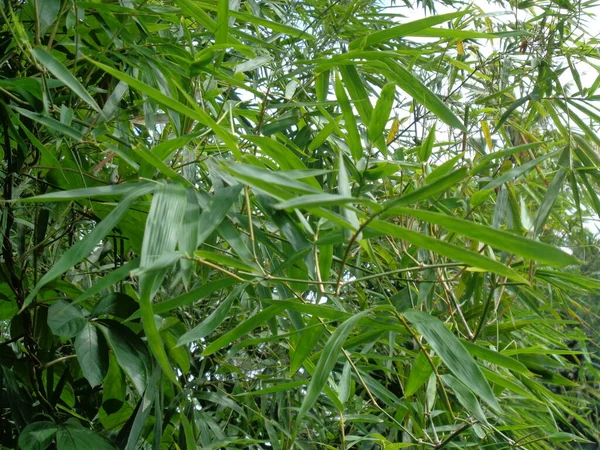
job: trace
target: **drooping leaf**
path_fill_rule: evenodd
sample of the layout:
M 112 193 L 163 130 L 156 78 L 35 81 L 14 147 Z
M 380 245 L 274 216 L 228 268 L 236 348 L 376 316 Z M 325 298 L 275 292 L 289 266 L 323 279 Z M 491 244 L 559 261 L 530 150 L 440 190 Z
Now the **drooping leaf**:
M 351 317 L 341 324 L 329 338 L 321 354 L 315 371 L 308 386 L 301 406 L 296 417 L 297 426 L 299 426 L 303 417 L 304 417 L 317 400 L 325 384 L 340 355 L 340 352 L 344 343 L 358 321 L 370 311 L 365 311 Z
M 401 313 L 424 337 L 444 363 L 460 381 L 481 398 L 495 410 L 500 411 L 499 404 L 483 374 L 474 360 L 462 344 L 446 326 L 442 321 L 428 314 L 420 311 L 412 310 Z

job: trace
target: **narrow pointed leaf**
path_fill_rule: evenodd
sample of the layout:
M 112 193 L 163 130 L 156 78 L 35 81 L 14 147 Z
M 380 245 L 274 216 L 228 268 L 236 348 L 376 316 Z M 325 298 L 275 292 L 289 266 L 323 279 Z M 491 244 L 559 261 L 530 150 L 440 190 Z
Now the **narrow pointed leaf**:
M 446 326 L 442 321 L 422 311 L 411 310 L 401 313 L 424 337 L 444 363 L 462 383 L 497 411 L 500 411 L 500 407 L 485 377 L 474 360 L 462 344 Z

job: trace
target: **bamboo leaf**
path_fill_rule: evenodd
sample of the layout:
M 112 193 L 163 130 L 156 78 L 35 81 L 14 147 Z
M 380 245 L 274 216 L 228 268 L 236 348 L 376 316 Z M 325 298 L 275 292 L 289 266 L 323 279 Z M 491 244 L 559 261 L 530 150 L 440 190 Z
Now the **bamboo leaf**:
M 322 352 L 305 394 L 304 399 L 296 417 L 296 426 L 299 427 L 302 419 L 314 404 L 325 386 L 328 378 L 338 359 L 344 343 L 358 321 L 370 311 L 364 311 L 353 316 L 342 323 L 329 338 Z
M 489 258 L 483 256 L 479 254 L 414 231 L 398 226 L 378 220 L 374 220 L 370 222 L 369 227 L 385 234 L 391 236 L 407 241 L 417 246 L 431 251 L 454 260 L 462 262 L 473 267 L 482 269 L 505 276 L 510 279 L 521 282 L 527 283 L 526 278 L 507 266 Z
M 398 207 L 391 209 L 388 213 L 409 215 L 444 227 L 448 230 L 506 251 L 521 256 L 548 264 L 557 267 L 579 263 L 577 258 L 551 245 L 529 239 L 490 227 L 478 224 L 452 216 L 429 211 Z
M 420 311 L 412 310 L 401 313 L 425 338 L 439 356 L 443 362 L 462 383 L 481 398 L 496 411 L 501 412 L 500 407 L 485 377 L 473 359 L 461 343 L 439 319 Z
M 275 316 L 285 308 L 285 306 L 275 304 L 270 306 L 246 320 L 232 330 L 211 343 L 206 347 L 202 353 L 202 356 L 208 356 L 213 354 L 240 338 L 244 336 L 251 331 Z
M 382 134 L 389 119 L 395 97 L 396 87 L 395 83 L 387 83 L 382 89 L 368 126 L 368 137 L 369 141 L 374 142 L 381 137 Z
M 64 66 L 42 47 L 36 47 L 32 49 L 32 53 L 34 56 L 45 68 L 74 92 L 85 102 L 93 108 L 98 114 L 103 114 L 102 110 L 93 98 L 75 76 Z

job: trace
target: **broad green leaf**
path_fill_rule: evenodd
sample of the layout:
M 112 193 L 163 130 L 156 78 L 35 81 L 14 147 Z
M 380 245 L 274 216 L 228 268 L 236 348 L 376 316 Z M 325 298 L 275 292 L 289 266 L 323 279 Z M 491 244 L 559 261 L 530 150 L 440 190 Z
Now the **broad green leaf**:
M 54 422 L 46 421 L 39 421 L 37 422 L 33 422 L 27 425 L 21 432 L 19 436 L 18 442 L 20 450 L 45 450 L 52 442 L 56 434 L 58 427 Z
M 363 317 L 369 313 L 369 311 L 364 311 L 353 316 L 342 323 L 329 338 L 322 352 L 310 382 L 308 386 L 301 406 L 296 417 L 296 426 L 299 427 L 303 418 L 312 407 L 320 395 L 341 353 L 343 344 L 352 331 L 356 323 Z
M 57 18 L 61 8 L 61 0 L 35 0 L 36 11 L 38 16 L 39 24 L 39 32 L 43 35 L 50 26 L 54 23 Z
M 373 220 L 369 225 L 370 228 L 381 232 L 386 235 L 395 237 L 411 243 L 417 246 L 473 267 L 483 269 L 490 272 L 505 276 L 510 279 L 521 282 L 528 283 L 526 278 L 507 266 L 492 259 L 466 249 L 426 235 L 395 225 L 378 220 Z
M 452 216 L 428 211 L 399 207 L 395 207 L 386 212 L 402 215 L 408 215 L 443 227 L 449 230 L 472 239 L 523 257 L 539 261 L 552 266 L 558 267 L 580 263 L 575 257 L 554 246 L 486 226 L 478 224 Z
M 102 296 L 96 303 L 90 314 L 92 317 L 96 318 L 107 315 L 126 319 L 138 309 L 138 303 L 133 298 L 128 295 L 116 292 Z
M 97 113 L 102 114 L 102 110 L 93 98 L 75 76 L 64 66 L 42 47 L 36 47 L 31 51 L 34 56 L 45 68 L 74 92 L 85 102 L 93 108 Z
M 51 305 L 48 311 L 48 325 L 54 334 L 61 337 L 70 338 L 76 336 L 85 326 L 87 321 L 80 307 L 75 306 L 64 300 L 59 300 Z
M 420 311 L 410 310 L 401 313 L 424 337 L 444 363 L 457 378 L 495 410 L 500 412 L 500 407 L 490 387 L 477 364 L 462 344 L 446 326 L 442 321 L 428 314 Z
M 108 369 L 108 348 L 103 337 L 98 332 L 97 328 L 88 322 L 77 336 L 74 343 L 75 351 L 78 360 L 82 371 L 85 377 L 92 387 L 100 385 L 107 373 Z
M 105 338 L 108 345 L 114 354 L 119 365 L 130 379 L 139 395 L 143 394 L 149 380 L 152 364 L 147 348 L 143 341 L 127 327 L 113 320 L 104 320 L 96 324 Z
M 88 428 L 83 427 L 76 419 L 70 419 L 66 422 L 59 426 L 56 434 L 57 450 L 79 450 L 83 448 L 88 448 L 96 450 L 116 450 L 117 447 L 110 441 L 96 432 Z

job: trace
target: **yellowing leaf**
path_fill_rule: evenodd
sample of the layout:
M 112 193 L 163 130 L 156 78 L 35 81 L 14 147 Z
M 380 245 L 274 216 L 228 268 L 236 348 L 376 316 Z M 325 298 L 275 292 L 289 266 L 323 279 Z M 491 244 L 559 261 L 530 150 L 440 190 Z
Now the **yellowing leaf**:
M 386 143 L 388 145 L 393 142 L 397 133 L 398 132 L 400 123 L 397 118 L 394 118 L 393 122 L 391 127 L 387 138 Z
M 487 146 L 490 152 L 493 151 L 493 144 L 489 127 L 487 120 L 482 120 L 481 123 L 482 131 L 484 135 Z

